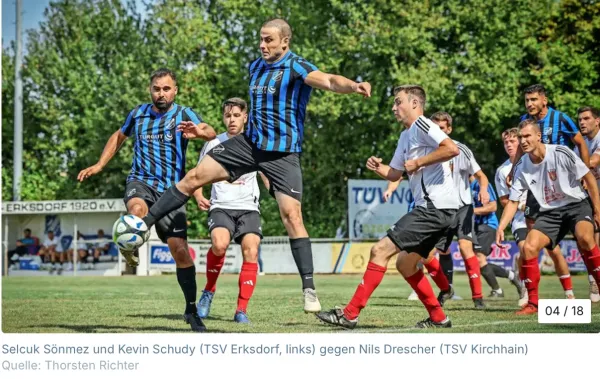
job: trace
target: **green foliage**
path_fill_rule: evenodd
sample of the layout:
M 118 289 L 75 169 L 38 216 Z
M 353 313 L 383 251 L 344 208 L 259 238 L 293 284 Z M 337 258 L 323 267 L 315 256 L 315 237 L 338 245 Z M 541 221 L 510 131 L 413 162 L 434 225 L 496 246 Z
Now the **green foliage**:
M 540 1 L 522 0 L 507 2 L 499 0 L 361 1 L 274 0 L 256 1 L 233 0 L 159 1 L 149 6 L 144 16 L 130 4 L 126 6 L 116 0 L 52 1 L 40 31 L 29 31 L 24 73 L 24 173 L 22 196 L 24 200 L 105 197 L 121 197 L 133 154 L 130 140 L 101 174 L 79 185 L 74 179 L 79 171 L 97 161 L 108 137 L 122 124 L 128 111 L 140 103 L 150 101 L 147 89 L 149 73 L 162 65 L 177 71 L 179 82 L 178 103 L 193 107 L 208 123 L 223 132 L 219 106 L 226 97 L 239 96 L 247 98 L 247 64 L 258 56 L 259 28 L 266 19 L 275 16 L 287 18 L 294 30 L 292 49 L 325 71 L 371 82 L 374 92 L 370 99 L 315 90 L 307 112 L 304 151 L 302 158 L 304 178 L 304 217 L 311 237 L 331 237 L 346 217 L 347 179 L 375 177 L 363 169 L 367 157 L 374 155 L 390 160 L 401 128 L 391 115 L 391 90 L 396 84 L 417 83 L 425 87 L 428 97 L 427 114 L 444 109 L 454 117 L 454 138 L 470 145 L 489 178 L 505 157 L 498 135 L 512 125 L 524 111 L 521 90 L 537 81 L 549 88 L 552 104 L 575 118 L 578 106 L 600 104 L 600 2 L 589 0 Z M 10 49 L 3 54 L 3 151 L 2 156 L 3 200 L 11 198 L 14 63 Z M 266 235 L 285 235 L 275 201 L 264 191 L 261 206 Z M 194 201 L 188 203 L 191 236 L 206 237 L 206 213 L 198 211 Z M 188 149 L 187 168 L 195 165 L 202 142 L 193 142 Z

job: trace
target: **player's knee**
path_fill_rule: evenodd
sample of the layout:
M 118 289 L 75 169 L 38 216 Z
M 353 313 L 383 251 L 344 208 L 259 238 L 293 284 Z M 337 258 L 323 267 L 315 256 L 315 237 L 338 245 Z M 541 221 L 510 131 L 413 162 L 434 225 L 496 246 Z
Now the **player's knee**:
M 291 209 L 293 210 L 288 210 L 284 212 L 283 211 L 283 215 L 282 219 L 284 224 L 288 227 L 294 228 L 298 228 L 303 226 L 303 221 L 302 216 L 300 210 L 296 209 Z
M 225 241 L 219 240 L 215 241 L 213 241 L 212 246 L 212 251 L 214 255 L 219 257 L 224 256 L 228 247 L 229 243 Z
M 523 259 L 529 259 L 537 257 L 540 249 L 534 244 L 530 242 L 526 241 L 523 246 L 523 251 L 524 255 Z
M 596 243 L 595 239 L 593 235 L 586 235 L 588 236 L 583 236 L 579 238 L 577 238 L 577 244 L 580 249 L 581 250 L 590 251 L 595 247 Z
M 459 248 L 460 252 L 464 259 L 468 259 L 474 256 L 473 247 L 473 245 L 471 241 L 465 240 L 459 240 Z
M 139 204 L 135 203 L 137 204 L 132 205 L 130 209 L 129 210 L 130 214 L 134 215 L 138 217 L 142 218 L 146 216 L 144 207 L 140 204 Z
M 258 259 L 258 246 L 246 246 L 245 248 L 244 246 L 242 253 L 243 253 L 243 257 L 245 262 L 256 263 Z

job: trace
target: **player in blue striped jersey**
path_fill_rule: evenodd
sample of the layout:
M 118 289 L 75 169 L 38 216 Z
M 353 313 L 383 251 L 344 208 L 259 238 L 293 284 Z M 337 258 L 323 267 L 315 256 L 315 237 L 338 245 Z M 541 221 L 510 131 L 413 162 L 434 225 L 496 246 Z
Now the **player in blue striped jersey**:
M 302 192 L 302 176 L 300 158 L 302 148 L 305 114 L 311 91 L 315 88 L 346 94 L 356 93 L 370 98 L 371 88 L 369 83 L 358 83 L 342 76 L 329 74 L 318 70 L 316 66 L 290 51 L 292 32 L 287 22 L 281 19 L 266 21 L 260 31 L 260 45 L 261 57 L 249 65 L 249 85 L 250 105 L 247 133 L 232 138 L 211 150 L 197 167 L 189 172 L 184 179 L 171 188 L 150 210 L 148 215 L 144 220 L 149 227 L 166 213 L 186 203 L 197 188 L 222 180 L 234 181 L 248 172 L 261 171 L 270 181 L 270 192 L 277 200 L 283 222 L 290 238 L 290 248 L 302 280 L 305 312 L 319 312 L 321 307 L 315 291 L 311 245 L 303 220 L 301 208 Z
M 127 178 L 124 200 L 129 213 L 143 218 L 150 208 L 165 191 L 185 176 L 185 161 L 188 138 L 200 138 L 208 141 L 216 137 L 213 128 L 202 122 L 201 118 L 190 108 L 174 103 L 178 88 L 175 74 L 167 69 L 159 69 L 152 74 L 149 87 L 152 103 L 140 104 L 130 112 L 123 126 L 110 137 L 97 164 L 80 171 L 77 180 L 82 181 L 102 171 L 128 137 L 134 137 L 134 151 L 131 171 Z M 206 329 L 198 316 L 195 303 L 197 294 L 195 266 L 188 252 L 187 237 L 187 224 L 185 207 L 179 207 L 160 218 L 156 224 L 156 231 L 160 239 L 167 244 L 176 264 L 177 278 L 185 297 L 186 303 L 184 318 L 191 326 L 194 331 L 200 332 Z M 140 263 L 136 252 L 120 250 L 129 265 L 135 267 Z M 179 130 L 185 126 L 186 133 Z

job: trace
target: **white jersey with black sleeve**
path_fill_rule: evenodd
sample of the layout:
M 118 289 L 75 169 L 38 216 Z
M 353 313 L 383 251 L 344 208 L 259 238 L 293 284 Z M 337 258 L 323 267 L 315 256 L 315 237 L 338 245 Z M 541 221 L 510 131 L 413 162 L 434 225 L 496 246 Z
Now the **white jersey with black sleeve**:
M 497 170 L 495 176 L 495 186 L 498 197 L 509 196 L 510 193 L 510 189 L 506 183 L 506 179 L 510 173 L 513 166 L 509 158 Z M 527 228 L 524 211 L 518 210 L 514 217 L 511 224 L 511 228 L 513 235 L 517 229 Z M 519 210 L 523 207 L 526 202 L 527 196 L 527 190 L 523 191 L 519 200 Z
M 537 164 L 533 163 L 528 154 L 524 155 L 516 165 L 515 179 L 508 198 L 512 201 L 519 201 L 524 190 L 529 190 L 540 205 L 540 212 L 553 210 L 570 204 L 580 202 L 588 197 L 580 182 L 581 178 L 590 171 L 583 162 L 572 150 L 564 146 L 547 144 L 545 156 L 541 163 Z
M 257 172 L 252 172 L 243 175 L 233 183 L 223 181 L 212 184 L 211 198 L 210 201 L 211 205 L 210 210 L 217 208 L 223 209 L 259 211 L 259 202 L 260 192 L 257 181 Z M 229 139 L 227 133 L 222 133 L 212 140 L 206 143 L 201 151 L 198 163 L 202 160 L 207 153 L 216 146 Z
M 471 150 L 465 145 L 457 141 L 453 140 L 458 147 L 460 152 L 458 156 L 454 157 L 450 162 L 454 180 L 458 193 L 460 201 L 460 207 L 472 204 L 473 200 L 471 192 L 470 179 L 469 181 L 470 176 L 481 170 Z
M 415 201 L 415 206 L 426 207 L 429 201 L 437 209 L 458 209 L 459 201 L 451 170 L 449 161 L 422 167 L 409 176 L 409 185 Z M 405 162 L 425 156 L 436 150 L 439 146 L 448 136 L 440 130 L 439 126 L 424 116 L 419 116 L 411 126 L 401 134 L 395 154 L 390 163 L 390 167 L 405 172 Z

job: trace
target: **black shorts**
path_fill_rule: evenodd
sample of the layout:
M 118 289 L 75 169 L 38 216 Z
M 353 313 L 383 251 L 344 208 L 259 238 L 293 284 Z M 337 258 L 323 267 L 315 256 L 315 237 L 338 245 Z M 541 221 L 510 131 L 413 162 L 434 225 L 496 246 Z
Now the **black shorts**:
M 570 204 L 560 208 L 544 212 L 540 212 L 534 224 L 533 229 L 540 231 L 548 237 L 551 241 L 547 248 L 551 250 L 562 241 L 568 232 L 574 233 L 576 224 L 581 221 L 588 221 L 593 225 L 595 225 L 592 209 L 587 199 L 579 202 Z
M 458 210 L 453 221 L 452 228 L 448 230 L 448 233 L 445 241 L 441 240 L 435 247 L 441 251 L 446 251 L 450 246 L 454 237 L 456 236 L 458 240 L 467 240 L 472 242 L 474 246 L 477 244 L 477 239 L 475 234 L 474 221 L 474 210 L 473 205 L 465 205 Z
M 528 233 L 528 229 L 526 228 L 518 228 L 513 234 L 517 245 L 522 241 L 524 242 L 526 239 Z
M 169 213 L 158 221 L 155 225 L 156 231 L 158 236 L 163 243 L 167 243 L 167 239 L 173 237 L 187 239 L 187 222 L 185 204 L 179 208 Z M 153 188 L 146 184 L 139 181 L 130 181 L 126 186 L 124 201 L 126 205 L 129 200 L 133 198 L 139 198 L 144 200 L 149 208 L 160 198 L 161 194 Z
M 527 196 L 525 209 L 524 213 L 526 218 L 530 219 L 531 220 L 536 220 L 538 216 L 540 213 L 540 205 L 536 199 L 535 198 L 531 191 L 528 191 Z
M 226 229 L 229 231 L 231 239 L 240 245 L 244 236 L 249 233 L 257 234 L 262 240 L 262 231 L 260 215 L 258 211 L 242 210 L 234 210 L 215 208 L 209 212 L 208 221 L 209 232 L 216 228 L 221 227 Z
M 432 204 L 427 207 L 416 206 L 411 212 L 406 214 L 387 231 L 387 235 L 399 249 L 411 253 L 417 253 L 426 259 L 434 247 L 442 241 L 446 241 L 449 229 L 452 227 L 457 210 L 448 209 L 435 209 Z
M 269 192 L 273 197 L 275 192 L 280 192 L 292 197 L 301 202 L 303 189 L 302 184 L 302 174 L 299 153 L 279 152 L 261 150 L 254 146 L 250 140 L 244 134 L 233 137 L 216 146 L 206 154 L 212 158 L 224 167 L 229 174 L 229 182 L 233 182 L 243 175 L 250 172 L 259 171 L 263 173 L 268 179 L 270 183 L 270 187 Z
M 477 225 L 476 224 L 475 229 L 477 242 L 474 246 L 474 251 L 477 253 L 483 253 L 486 257 L 489 256 L 492 250 L 492 246 L 495 242 L 496 233 L 496 229 L 493 228 L 485 224 Z

